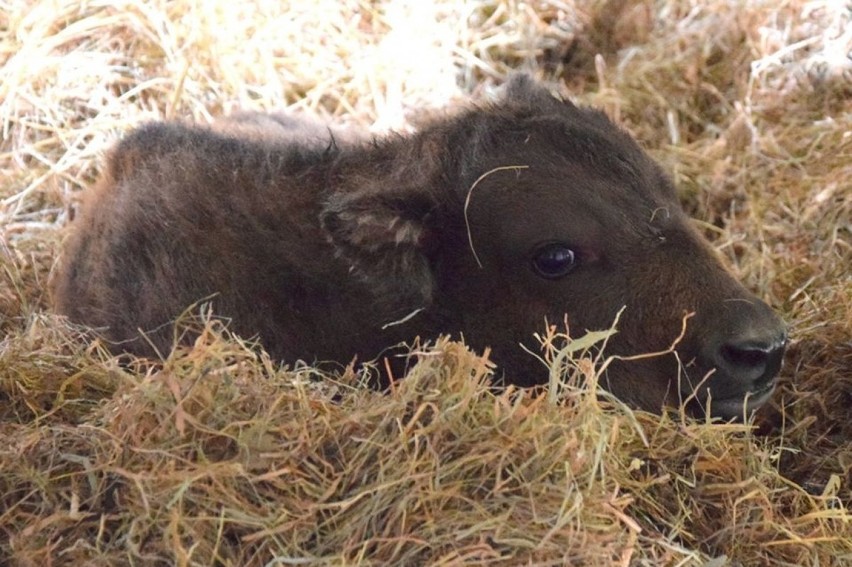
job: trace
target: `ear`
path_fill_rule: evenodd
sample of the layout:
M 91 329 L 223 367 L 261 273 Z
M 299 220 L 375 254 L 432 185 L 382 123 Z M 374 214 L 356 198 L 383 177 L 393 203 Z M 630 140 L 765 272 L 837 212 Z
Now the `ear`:
M 537 82 L 529 75 L 525 73 L 518 73 L 512 75 L 504 87 L 501 100 L 508 102 L 512 102 L 529 105 L 535 107 L 573 107 L 572 103 L 563 99 L 553 95 L 543 84 Z
M 436 205 L 425 189 L 406 188 L 393 191 L 348 191 L 335 194 L 328 199 L 321 215 L 321 223 L 340 256 L 350 263 L 351 268 L 375 291 L 378 300 L 388 306 L 401 309 L 415 309 L 429 305 L 432 301 L 435 284 L 433 271 L 428 256 L 436 235 L 430 224 Z

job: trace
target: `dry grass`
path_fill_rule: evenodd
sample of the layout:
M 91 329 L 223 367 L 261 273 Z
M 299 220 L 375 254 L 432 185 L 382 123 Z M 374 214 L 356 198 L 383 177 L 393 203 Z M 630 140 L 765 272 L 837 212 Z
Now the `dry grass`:
M 852 14 L 844 1 L 630 1 L 386 1 L 246 2 L 11 0 L 0 4 L 0 334 L 0 563 L 15 565 L 255 565 L 332 564 L 844 565 L 852 562 L 852 65 Z M 493 392 L 487 385 L 488 362 L 459 344 L 441 340 L 418 350 L 419 365 L 386 396 L 361 387 L 355 373 L 325 378 L 310 368 L 280 369 L 255 347 L 202 320 L 202 339 L 157 366 L 119 363 L 49 313 L 45 282 L 79 192 L 92 184 L 105 150 L 123 132 L 145 120 L 176 116 L 205 120 L 234 108 L 302 108 L 377 130 L 411 128 L 418 114 L 499 84 L 513 67 L 565 82 L 575 99 L 603 107 L 633 132 L 675 175 L 687 206 L 743 281 L 779 309 L 791 325 L 792 341 L 779 393 L 754 426 L 713 424 L 637 413 L 595 394 L 595 355 L 552 335 L 559 379 L 544 392 Z

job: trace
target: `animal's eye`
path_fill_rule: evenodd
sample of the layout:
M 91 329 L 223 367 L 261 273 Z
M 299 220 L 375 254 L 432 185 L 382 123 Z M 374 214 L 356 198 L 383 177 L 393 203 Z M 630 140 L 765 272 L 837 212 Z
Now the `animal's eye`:
M 572 271 L 576 264 L 576 257 L 574 251 L 562 243 L 554 242 L 542 245 L 538 248 L 533 256 L 532 265 L 535 272 L 542 277 L 549 279 L 558 279 L 563 277 Z

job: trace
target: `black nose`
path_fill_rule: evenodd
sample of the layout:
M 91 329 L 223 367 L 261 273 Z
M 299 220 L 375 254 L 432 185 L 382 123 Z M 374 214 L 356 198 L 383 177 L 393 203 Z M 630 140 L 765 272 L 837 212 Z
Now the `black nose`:
M 696 359 L 695 370 L 687 375 L 690 379 L 682 382 L 682 393 L 695 396 L 695 400 L 702 405 L 712 398 L 712 415 L 727 419 L 741 417 L 747 412 L 753 411 L 768 400 L 774 388 L 775 379 L 780 370 L 787 341 L 786 327 L 781 319 L 764 303 L 755 298 L 724 301 L 705 312 L 702 322 L 707 330 L 702 339 L 703 344 Z M 695 382 L 699 378 L 704 382 Z
M 715 366 L 729 376 L 736 377 L 744 384 L 749 384 L 754 388 L 761 388 L 771 381 L 778 373 L 781 367 L 786 343 L 786 336 L 782 335 L 773 339 L 767 340 L 757 340 L 753 338 L 729 340 L 720 346 L 715 357 Z

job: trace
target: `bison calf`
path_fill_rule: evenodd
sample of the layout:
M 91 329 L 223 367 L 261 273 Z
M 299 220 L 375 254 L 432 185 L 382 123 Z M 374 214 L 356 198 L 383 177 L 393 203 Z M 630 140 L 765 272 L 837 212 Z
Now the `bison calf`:
M 772 392 L 787 338 L 780 318 L 728 274 L 680 208 L 671 182 L 637 144 L 599 112 L 559 100 L 526 77 L 515 77 L 498 100 L 433 122 L 415 134 L 337 143 L 328 131 L 305 128 L 292 118 L 246 115 L 238 128 L 157 123 L 132 132 L 112 151 L 99 186 L 90 194 L 66 244 L 54 285 L 56 309 L 74 321 L 98 328 L 120 350 L 150 355 L 150 343 L 165 353 L 171 346 L 170 321 L 192 304 L 210 297 L 215 314 L 230 320 L 236 333 L 257 337 L 277 359 L 345 362 L 377 356 L 389 345 L 444 333 L 460 335 L 475 348 L 490 347 L 508 382 L 526 386 L 547 380 L 543 366 L 520 346 L 537 347 L 533 334 L 550 322 L 569 321 L 573 330 L 608 328 L 623 306 L 619 329 L 606 347 L 609 354 L 629 355 L 665 350 L 680 333 L 685 312 L 695 312 L 675 353 L 611 365 L 601 383 L 614 394 L 636 406 L 652 410 L 690 398 L 722 418 L 738 417 L 764 403 Z

